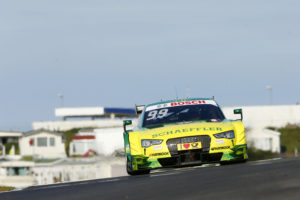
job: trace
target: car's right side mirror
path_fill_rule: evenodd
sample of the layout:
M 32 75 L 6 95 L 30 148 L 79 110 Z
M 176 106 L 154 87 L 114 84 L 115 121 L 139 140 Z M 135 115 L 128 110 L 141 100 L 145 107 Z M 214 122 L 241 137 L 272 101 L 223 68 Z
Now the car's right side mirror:
M 124 132 L 127 132 L 126 127 L 127 125 L 131 125 L 132 124 L 132 120 L 124 120 L 123 123 Z
M 234 109 L 234 114 L 240 114 L 241 118 L 241 122 L 243 119 L 243 114 L 242 109 Z

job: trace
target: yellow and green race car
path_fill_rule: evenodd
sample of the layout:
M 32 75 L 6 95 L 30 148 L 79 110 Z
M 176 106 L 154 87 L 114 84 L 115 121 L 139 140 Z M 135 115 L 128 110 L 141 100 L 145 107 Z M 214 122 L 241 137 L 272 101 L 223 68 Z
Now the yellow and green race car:
M 132 124 L 132 120 L 124 120 L 124 140 L 128 174 L 133 175 L 144 174 L 149 173 L 151 169 L 166 167 L 171 167 L 200 165 L 206 163 L 222 163 L 246 161 L 248 159 L 247 150 L 247 146 L 245 138 L 245 132 L 242 120 L 242 109 L 236 109 L 233 113 L 241 115 L 241 120 L 227 120 L 219 106 L 214 99 L 191 98 L 189 99 L 163 101 L 143 106 L 136 106 L 137 113 L 140 114 L 139 123 L 137 128 L 132 130 L 127 130 L 126 126 Z

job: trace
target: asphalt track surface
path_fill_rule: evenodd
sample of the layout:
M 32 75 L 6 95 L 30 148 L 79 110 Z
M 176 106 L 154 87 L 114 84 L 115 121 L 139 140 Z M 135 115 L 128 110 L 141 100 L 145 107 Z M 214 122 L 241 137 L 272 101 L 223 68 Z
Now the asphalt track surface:
M 65 183 L 31 187 L 23 190 L 3 193 L 0 194 L 0 200 L 74 200 L 129 199 L 174 199 L 179 200 L 192 199 L 256 199 L 270 199 L 274 200 L 281 199 L 300 199 L 300 158 L 287 159 L 272 160 L 220 166 L 199 167 L 172 169 L 154 172 L 149 175 L 136 176 L 132 177 L 128 176 L 115 178 L 86 181 L 70 183 Z

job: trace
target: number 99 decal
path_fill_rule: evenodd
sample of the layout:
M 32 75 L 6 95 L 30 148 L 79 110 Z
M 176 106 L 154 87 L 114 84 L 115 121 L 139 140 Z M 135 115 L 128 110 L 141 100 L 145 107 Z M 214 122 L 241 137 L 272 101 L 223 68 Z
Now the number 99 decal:
M 146 120 L 148 121 L 151 120 L 158 119 L 156 118 L 160 119 L 164 118 L 167 114 L 168 113 L 168 109 L 162 109 L 158 112 L 157 110 L 154 110 L 150 112 L 149 113 Z

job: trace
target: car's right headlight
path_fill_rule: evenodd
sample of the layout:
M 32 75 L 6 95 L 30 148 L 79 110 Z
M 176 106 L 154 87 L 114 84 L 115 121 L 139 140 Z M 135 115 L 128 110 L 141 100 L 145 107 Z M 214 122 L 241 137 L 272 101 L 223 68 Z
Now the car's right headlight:
M 149 146 L 161 144 L 163 140 L 155 140 L 147 139 L 145 140 L 141 140 L 141 143 L 142 147 L 146 148 L 147 147 L 151 147 Z

